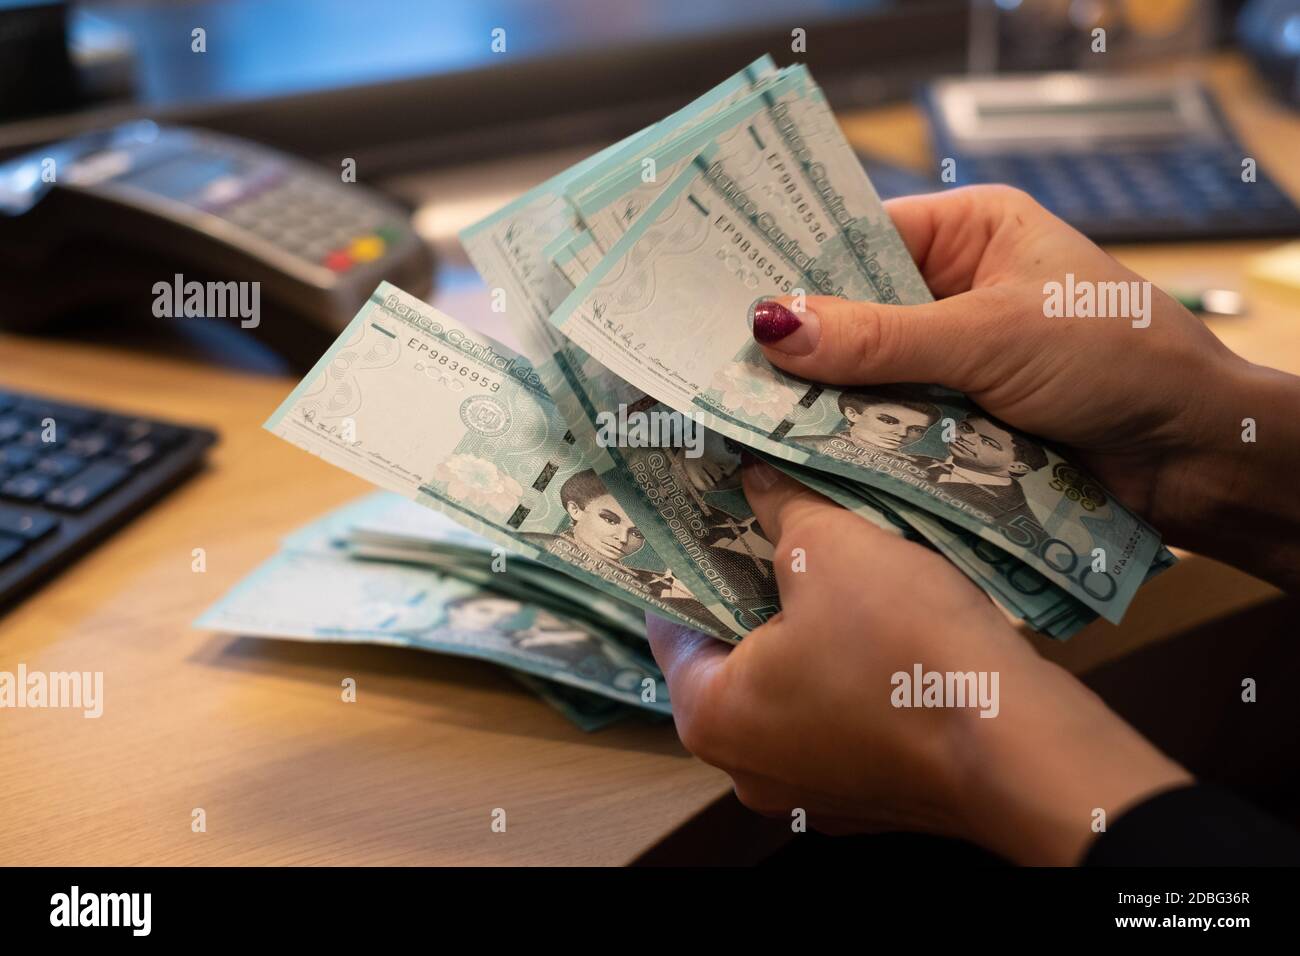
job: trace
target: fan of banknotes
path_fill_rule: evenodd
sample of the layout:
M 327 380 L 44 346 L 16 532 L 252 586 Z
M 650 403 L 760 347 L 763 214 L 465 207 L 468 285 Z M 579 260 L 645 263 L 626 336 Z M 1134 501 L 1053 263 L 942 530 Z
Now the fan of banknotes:
M 668 691 L 646 645 L 644 615 L 624 602 L 607 599 L 574 580 L 505 550 L 439 514 L 389 492 L 377 492 L 327 515 L 286 538 L 278 552 L 195 622 L 201 628 L 267 638 L 391 645 L 480 659 L 507 667 L 525 685 L 586 731 L 597 730 L 640 711 L 656 716 L 670 713 Z
M 268 430 L 381 487 L 445 515 L 504 552 L 531 560 L 478 581 L 502 593 L 524 587 L 578 608 L 614 607 L 657 613 L 734 643 L 780 610 L 772 544 L 755 521 L 738 480 L 741 450 L 763 459 L 869 522 L 942 553 L 1013 617 L 1052 637 L 1067 638 L 1098 616 L 1118 622 L 1140 585 L 1175 561 L 1153 530 L 1055 449 L 994 419 L 959 392 L 917 382 L 839 389 L 787 375 L 766 361 L 745 322 L 755 303 L 777 296 L 835 295 L 857 300 L 915 305 L 931 295 L 808 70 L 798 65 L 779 69 L 766 56 L 667 118 L 548 180 L 462 233 L 462 243 L 505 312 L 523 355 L 385 283 L 265 425 Z M 447 574 L 482 561 L 444 543 L 433 566 Z M 681 424 L 653 431 L 691 440 L 647 443 L 645 422 Z

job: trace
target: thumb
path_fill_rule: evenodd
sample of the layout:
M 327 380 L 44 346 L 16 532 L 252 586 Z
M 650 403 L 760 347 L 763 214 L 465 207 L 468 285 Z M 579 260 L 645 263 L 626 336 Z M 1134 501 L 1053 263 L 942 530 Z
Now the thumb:
M 1010 306 L 1006 293 L 990 287 L 927 303 L 904 306 L 850 301 L 832 297 L 808 297 L 803 311 L 795 311 L 790 297 L 760 302 L 753 309 L 752 333 L 769 361 L 785 371 L 816 382 L 838 385 L 920 382 L 941 385 L 965 392 L 979 392 L 1029 348 L 1027 323 L 1009 321 Z

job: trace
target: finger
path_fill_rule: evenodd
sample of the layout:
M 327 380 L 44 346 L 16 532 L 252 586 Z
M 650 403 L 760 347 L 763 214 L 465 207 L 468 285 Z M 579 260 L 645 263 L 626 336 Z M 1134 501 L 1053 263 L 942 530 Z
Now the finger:
M 774 543 L 789 533 L 791 528 L 828 511 L 844 511 L 823 496 L 764 462 L 745 455 L 746 462 L 742 470 L 742 478 L 745 495 L 766 537 Z
M 647 613 L 647 633 L 652 651 L 664 674 L 672 704 L 673 718 L 680 740 L 688 751 L 706 762 L 721 765 L 727 752 L 728 727 L 726 719 L 717 716 L 725 712 L 725 693 L 723 679 L 730 650 L 724 643 L 700 632 Z
M 966 292 L 975 286 L 991 243 L 1010 215 L 1038 221 L 1045 213 L 1032 198 L 1018 190 L 1004 186 L 975 186 L 922 195 L 903 197 L 887 201 L 884 205 L 931 292 L 940 299 Z
M 753 334 L 769 361 L 785 371 L 818 382 L 847 385 L 916 382 L 935 383 L 966 392 L 978 392 L 1005 377 L 1004 370 L 1023 362 L 1028 350 L 1043 347 L 1042 337 L 1054 334 L 1055 325 L 1008 321 L 1026 308 L 1026 299 L 1014 289 L 990 287 L 925 304 L 905 306 L 849 301 L 833 297 L 809 297 L 803 306 L 788 297 L 758 303 L 754 308 Z
M 710 636 L 653 614 L 646 614 L 647 635 L 653 656 L 663 672 L 674 706 L 688 706 L 691 700 L 708 691 L 708 686 L 728 657 L 730 648 L 723 642 Z

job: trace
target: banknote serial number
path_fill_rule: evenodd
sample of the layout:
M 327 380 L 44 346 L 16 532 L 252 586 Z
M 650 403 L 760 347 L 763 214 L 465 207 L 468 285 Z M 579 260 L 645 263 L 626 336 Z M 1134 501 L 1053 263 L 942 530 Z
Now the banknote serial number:
M 482 372 L 476 367 L 461 360 L 459 356 L 440 351 L 415 338 L 410 338 L 407 347 L 422 353 L 422 362 L 427 367 L 436 366 L 446 373 L 456 375 L 470 383 L 480 385 L 492 392 L 498 392 L 502 383 L 500 379 Z
M 1120 554 L 1112 566 L 1112 572 L 1117 576 L 1121 576 L 1136 552 L 1144 536 L 1143 530 L 1140 526 L 1134 528 L 1121 549 Z
M 764 246 L 750 239 L 741 229 L 736 221 L 725 214 L 719 214 L 714 220 L 713 225 L 729 243 L 729 250 L 736 256 L 740 267 L 736 272 L 747 286 L 753 284 L 746 281 L 747 277 L 764 278 L 776 285 L 781 292 L 788 293 L 794 288 L 794 280 L 787 277 L 788 265 L 764 254 Z M 726 248 L 719 248 L 718 254 L 725 262 Z
M 798 220 L 806 226 L 813 240 L 819 245 L 825 243 L 829 237 L 829 230 L 819 217 L 812 197 L 806 195 L 777 152 L 771 152 L 766 157 L 767 164 L 779 177 L 780 186 Z

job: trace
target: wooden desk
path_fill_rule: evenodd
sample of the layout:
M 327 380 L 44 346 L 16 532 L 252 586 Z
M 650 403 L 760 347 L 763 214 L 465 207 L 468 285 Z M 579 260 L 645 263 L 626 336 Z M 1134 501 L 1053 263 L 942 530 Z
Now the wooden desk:
M 280 537 L 324 511 L 368 491 L 368 485 L 264 433 L 260 424 L 294 384 L 287 378 L 245 375 L 182 360 L 164 360 L 103 348 L 1 337 L 3 384 L 209 425 L 223 434 L 206 470 L 0 620 L 0 669 L 104 671 L 104 716 L 85 720 L 79 711 L 5 709 L 0 715 L 0 864 L 606 864 L 626 862 L 729 789 L 725 776 L 686 755 L 669 725 L 629 724 L 586 735 L 491 665 L 399 649 L 295 644 L 209 634 L 189 627 L 196 615 L 277 548 Z M 341 702 L 340 680 L 357 678 L 358 703 Z M 505 834 L 490 832 L 491 812 L 499 806 L 508 814 Z M 191 551 L 206 548 L 207 573 L 191 572 Z M 191 833 L 191 811 L 206 810 L 207 833 Z
M 209 425 L 223 435 L 207 470 L 0 619 L 0 669 L 104 671 L 104 715 L 96 721 L 60 709 L 0 711 L 0 864 L 611 864 L 629 861 L 730 790 L 725 776 L 685 755 L 669 725 L 628 725 L 584 735 L 489 665 L 397 649 L 277 643 L 207 634 L 189 627 L 196 615 L 277 548 L 280 537 L 328 509 L 368 491 L 366 484 L 267 435 L 259 425 L 294 384 L 289 378 L 237 372 L 182 358 L 144 355 L 108 346 L 0 337 L 0 385 Z M 1195 624 L 1272 598 L 1273 589 L 1215 563 L 1191 558 L 1144 589 L 1121 628 L 1099 623 L 1065 646 L 1038 643 L 1076 672 Z M 1225 60 L 1213 72 L 1248 143 L 1277 177 L 1300 196 L 1300 171 L 1287 161 L 1300 152 L 1300 122 L 1262 99 L 1240 66 Z M 1239 287 L 1245 258 L 1270 242 L 1116 249 L 1121 258 L 1159 283 Z M 1234 349 L 1256 360 L 1300 372 L 1300 329 L 1283 304 L 1252 294 L 1250 316 L 1210 323 Z M 909 107 L 851 117 L 845 124 L 854 139 L 900 161 L 924 162 L 924 129 Z M 358 703 L 340 701 L 340 680 L 357 678 Z M 191 572 L 192 548 L 206 548 L 207 573 Z M 507 833 L 490 832 L 491 812 L 506 809 Z M 206 811 L 207 833 L 190 831 L 194 808 Z

